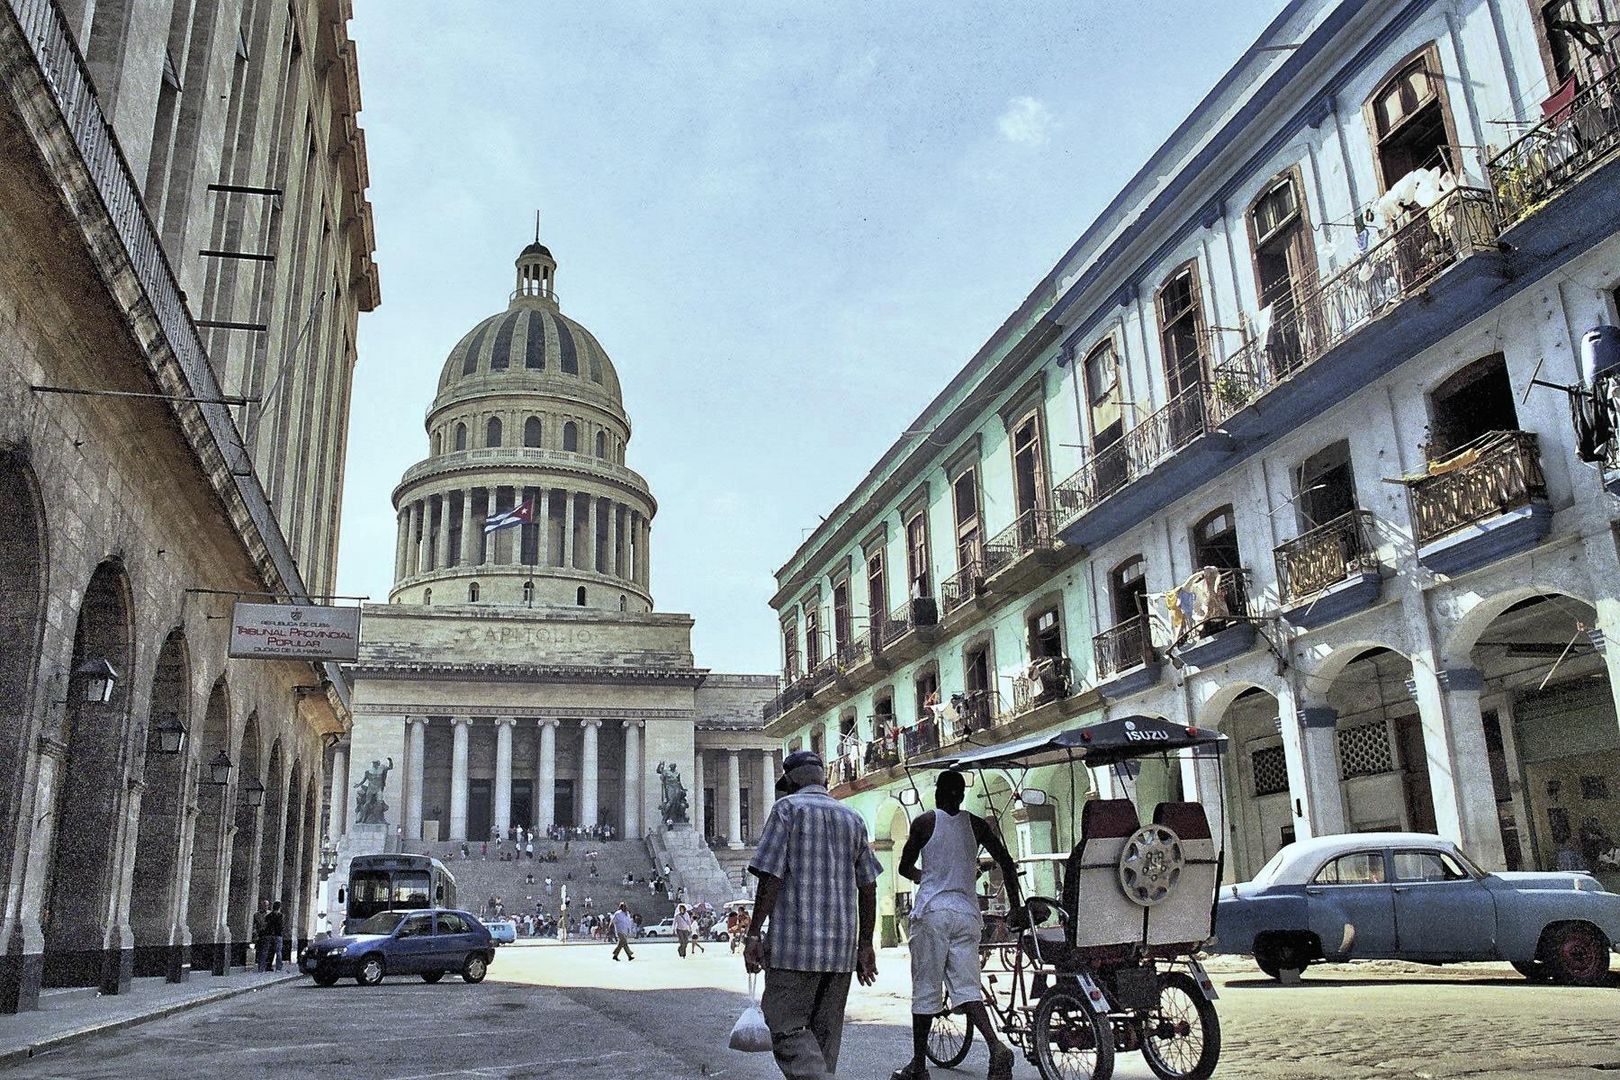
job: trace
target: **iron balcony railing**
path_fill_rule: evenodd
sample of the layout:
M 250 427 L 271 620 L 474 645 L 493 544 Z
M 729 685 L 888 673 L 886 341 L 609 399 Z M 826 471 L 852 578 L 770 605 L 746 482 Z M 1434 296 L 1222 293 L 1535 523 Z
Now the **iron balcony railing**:
M 1375 518 L 1371 511 L 1355 509 L 1278 546 L 1274 552 L 1281 601 L 1286 604 L 1309 598 L 1354 576 L 1378 570 Z
M 1418 292 L 1441 271 L 1473 253 L 1495 246 L 1498 234 L 1491 192 L 1459 187 L 1431 208 L 1419 212 L 1355 261 L 1319 285 L 1303 290 L 1298 298 L 1274 305 L 1270 323 L 1248 338 L 1235 352 L 1212 367 L 1209 391 L 1211 427 L 1220 424 L 1297 371 L 1314 362 L 1374 318 Z
M 835 655 L 836 666 L 840 673 L 846 673 L 867 659 L 869 651 L 867 642 L 857 637 L 852 637 L 837 648 Z
M 1073 475 L 1054 488 L 1053 493 L 1059 519 L 1067 520 L 1090 509 L 1122 487 L 1146 475 L 1167 458 L 1184 448 L 1208 430 L 1208 386 L 1198 385 L 1186 390 L 1133 428 L 1117 441 L 1098 451 Z
M 1539 206 L 1579 180 L 1590 169 L 1620 148 L 1620 64 L 1607 74 L 1581 89 L 1567 106 L 1561 107 L 1489 161 L 1487 170 L 1505 228 L 1534 212 Z
M 819 662 L 801 681 L 801 685 L 807 697 L 832 684 L 839 673 L 839 668 L 834 658 L 827 658 Z
M 1013 715 L 1020 715 L 1055 700 L 1068 697 L 1072 690 L 1073 677 L 1071 660 L 1066 656 L 1047 656 L 1032 661 L 1024 673 L 1013 680 Z
M 1420 546 L 1481 521 L 1546 498 L 1545 479 L 1541 469 L 1537 436 L 1521 431 L 1490 432 L 1464 445 L 1446 458 L 1430 463 L 1427 475 L 1408 480 L 1407 487 L 1416 544 Z
M 901 761 L 900 742 L 898 734 L 894 727 L 892 714 L 877 714 L 872 717 L 872 728 L 877 734 L 863 746 L 863 774 L 886 769 L 899 765 Z
M 1022 558 L 1037 551 L 1050 550 L 1056 547 L 1057 542 L 1055 514 L 1045 508 L 1031 508 L 1020 515 L 1013 524 L 993 538 L 984 546 L 985 576 L 993 575 Z
M 938 726 L 932 714 L 928 713 L 918 720 L 915 726 L 901 732 L 902 751 L 904 760 L 911 760 L 939 749 L 941 744 Z
M 943 613 L 948 615 L 966 605 L 983 591 L 986 574 L 985 563 L 977 558 L 968 562 L 954 575 L 941 583 L 941 605 Z
M 1097 679 L 1102 681 L 1131 668 L 1154 660 L 1149 621 L 1146 614 L 1141 614 L 1124 621 L 1093 637 L 1094 661 Z

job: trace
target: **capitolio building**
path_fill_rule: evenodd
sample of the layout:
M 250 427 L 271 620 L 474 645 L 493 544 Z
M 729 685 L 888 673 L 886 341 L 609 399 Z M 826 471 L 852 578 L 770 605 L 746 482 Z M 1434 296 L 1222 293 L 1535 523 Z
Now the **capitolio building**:
M 334 768 L 349 771 L 343 805 L 330 808 L 341 857 L 386 850 L 439 852 L 525 828 L 601 826 L 628 840 L 664 831 L 666 796 L 678 787 L 685 794 L 689 833 L 731 850 L 750 844 L 770 806 L 776 744 L 761 731 L 762 704 L 776 692 L 774 676 L 714 674 L 694 664 L 691 616 L 655 610 L 649 546 L 658 505 L 645 479 L 625 463 L 632 430 L 614 364 L 591 331 L 561 313 L 555 288 L 557 261 L 539 240 L 522 249 L 508 306 L 472 327 L 451 350 L 426 417 L 427 455 L 407 470 L 393 494 L 399 529 L 390 602 L 365 606 L 360 657 L 355 665 L 352 739 Z

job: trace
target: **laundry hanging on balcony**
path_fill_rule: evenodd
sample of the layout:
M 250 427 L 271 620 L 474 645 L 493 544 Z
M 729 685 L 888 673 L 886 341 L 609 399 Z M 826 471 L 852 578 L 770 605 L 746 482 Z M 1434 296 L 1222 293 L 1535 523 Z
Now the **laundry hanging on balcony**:
M 1221 581 L 1221 571 L 1215 567 L 1204 567 L 1196 572 L 1170 592 L 1151 595 L 1151 601 L 1164 607 L 1172 639 L 1179 640 L 1195 628 L 1212 619 L 1228 618 L 1230 613 Z

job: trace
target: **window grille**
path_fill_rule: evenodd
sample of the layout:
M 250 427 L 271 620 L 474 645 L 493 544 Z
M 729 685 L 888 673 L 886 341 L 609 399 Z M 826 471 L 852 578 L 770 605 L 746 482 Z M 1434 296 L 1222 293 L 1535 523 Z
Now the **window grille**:
M 1341 779 L 1381 774 L 1393 771 L 1394 766 L 1387 728 L 1383 722 L 1338 729 L 1337 735 L 1340 763 Z
M 1285 756 L 1282 746 L 1274 746 L 1251 751 L 1251 767 L 1253 775 L 1255 797 L 1282 793 L 1286 793 L 1289 789 Z

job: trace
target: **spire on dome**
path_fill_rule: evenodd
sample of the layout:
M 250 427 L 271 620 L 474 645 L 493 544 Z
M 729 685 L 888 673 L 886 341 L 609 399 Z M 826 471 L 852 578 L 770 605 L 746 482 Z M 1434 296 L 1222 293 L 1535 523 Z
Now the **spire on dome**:
M 557 263 L 549 250 L 539 241 L 540 215 L 537 209 L 535 219 L 535 239 L 521 251 L 516 261 L 517 274 L 516 287 L 510 298 L 513 304 L 525 301 L 539 301 L 555 308 L 557 304 L 554 282 Z

